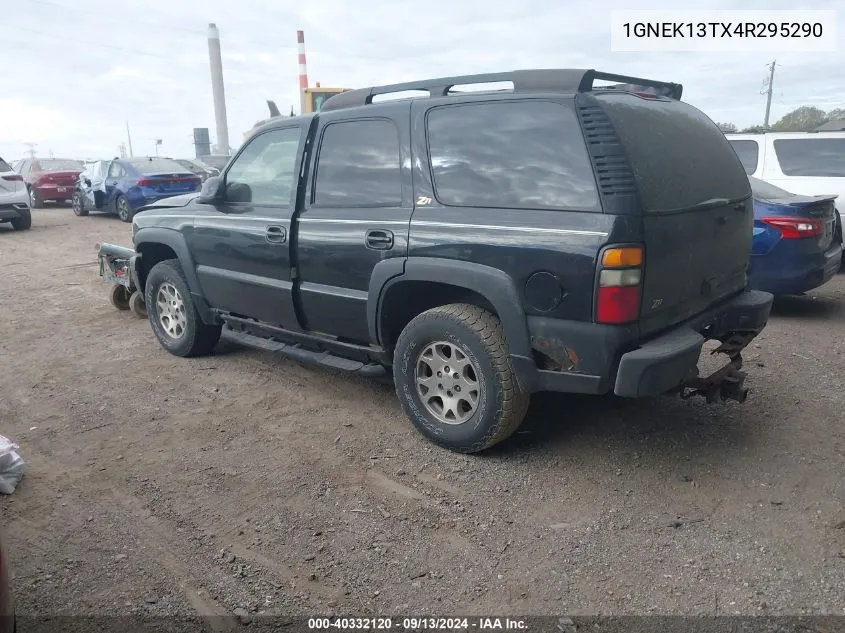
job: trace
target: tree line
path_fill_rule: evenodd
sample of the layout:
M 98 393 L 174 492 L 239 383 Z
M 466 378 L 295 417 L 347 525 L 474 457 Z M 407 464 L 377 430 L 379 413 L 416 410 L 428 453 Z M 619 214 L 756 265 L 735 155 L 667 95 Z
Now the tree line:
M 768 131 L 789 132 L 807 132 L 812 131 L 829 121 L 841 119 L 845 119 L 845 108 L 836 108 L 826 112 L 818 107 L 810 106 L 801 106 L 789 112 L 768 128 L 761 125 L 751 126 L 740 130 L 732 122 L 718 123 L 719 128 L 726 133 L 760 133 Z

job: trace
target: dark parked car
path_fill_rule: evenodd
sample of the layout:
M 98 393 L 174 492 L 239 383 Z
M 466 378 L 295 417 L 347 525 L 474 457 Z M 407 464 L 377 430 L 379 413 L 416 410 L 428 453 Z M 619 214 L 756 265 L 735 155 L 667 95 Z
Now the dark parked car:
M 46 159 L 31 158 L 22 160 L 16 170 L 24 178 L 30 198 L 30 208 L 42 208 L 45 202 L 63 203 L 67 200 L 71 199 L 78 175 L 83 171 L 83 163 L 77 160 L 52 158 Z
M 826 283 L 840 268 L 842 256 L 842 236 L 834 204 L 837 195 L 800 196 L 750 176 L 751 187 L 754 197 L 754 209 L 755 217 L 752 252 L 748 272 L 749 286 L 777 295 L 802 293 Z
M 254 131 L 220 177 L 207 179 L 200 197 L 161 202 L 134 217 L 133 236 L 136 253 L 126 258 L 133 285 L 143 292 L 151 326 L 164 349 L 177 356 L 207 355 L 224 332 L 241 342 L 333 368 L 370 375 L 392 372 L 399 401 L 419 432 L 454 451 L 477 452 L 510 436 L 523 421 L 531 392 L 548 391 L 640 397 L 671 393 L 744 401 L 741 351 L 766 325 L 773 296 L 745 288 L 754 217 L 751 191 L 744 169 L 719 128 L 701 112 L 680 100 L 681 85 L 580 70 L 536 70 L 442 79 L 349 91 L 330 98 L 318 114 L 272 119 Z M 716 338 L 726 365 L 707 378 L 697 376 L 702 344 Z M 512 91 L 452 93 L 454 85 L 512 81 Z M 409 90 L 426 91 L 429 97 L 373 103 L 372 96 Z M 648 87 L 649 91 L 592 88 L 595 78 Z

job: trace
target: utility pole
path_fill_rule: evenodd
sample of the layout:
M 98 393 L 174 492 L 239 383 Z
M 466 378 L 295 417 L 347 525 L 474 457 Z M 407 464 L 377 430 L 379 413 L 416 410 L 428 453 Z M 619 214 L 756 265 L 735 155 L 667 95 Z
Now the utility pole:
M 769 126 L 770 111 L 773 91 L 773 80 L 776 64 L 776 60 L 774 60 L 769 64 L 770 72 L 767 84 L 767 87 L 765 91 L 767 98 L 764 122 L 764 128 L 768 128 Z
M 32 142 L 23 143 L 29 147 L 29 148 L 28 152 L 30 156 L 30 158 L 35 158 L 36 151 L 35 153 L 35 148 L 38 144 L 39 143 Z
M 225 95 L 222 66 L 220 35 L 215 23 L 208 23 L 208 46 L 211 75 L 213 101 L 214 107 L 217 138 L 217 143 L 220 152 L 226 155 L 230 153 Z
M 128 121 L 126 123 L 127 136 L 129 152 L 129 156 L 132 157 L 134 156 L 132 146 L 130 131 Z

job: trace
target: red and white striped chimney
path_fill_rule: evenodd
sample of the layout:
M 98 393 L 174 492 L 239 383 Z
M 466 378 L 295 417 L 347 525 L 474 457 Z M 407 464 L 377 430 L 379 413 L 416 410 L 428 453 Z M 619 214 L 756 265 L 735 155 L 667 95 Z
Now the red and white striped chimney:
M 299 73 L 299 79 L 300 99 L 301 113 L 305 113 L 306 97 L 305 89 L 308 88 L 308 82 L 306 58 L 304 42 L 304 31 L 298 29 L 297 34 L 298 57 Z

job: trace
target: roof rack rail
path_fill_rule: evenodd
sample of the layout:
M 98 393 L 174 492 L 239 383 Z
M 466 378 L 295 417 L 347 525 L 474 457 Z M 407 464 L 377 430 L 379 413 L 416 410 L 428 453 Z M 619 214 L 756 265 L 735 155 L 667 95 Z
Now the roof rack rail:
M 681 84 L 671 83 L 629 76 L 600 72 L 593 69 L 533 69 L 449 77 L 356 89 L 337 94 L 329 98 L 323 105 L 322 111 L 334 110 L 371 104 L 374 96 L 409 91 L 427 91 L 430 97 L 449 96 L 451 88 L 457 85 L 491 83 L 510 81 L 514 84 L 513 93 L 559 92 L 563 93 L 592 91 L 594 80 L 615 81 L 621 84 L 607 89 L 624 89 L 636 91 L 648 88 L 653 90 L 654 94 L 680 100 L 683 89 Z

